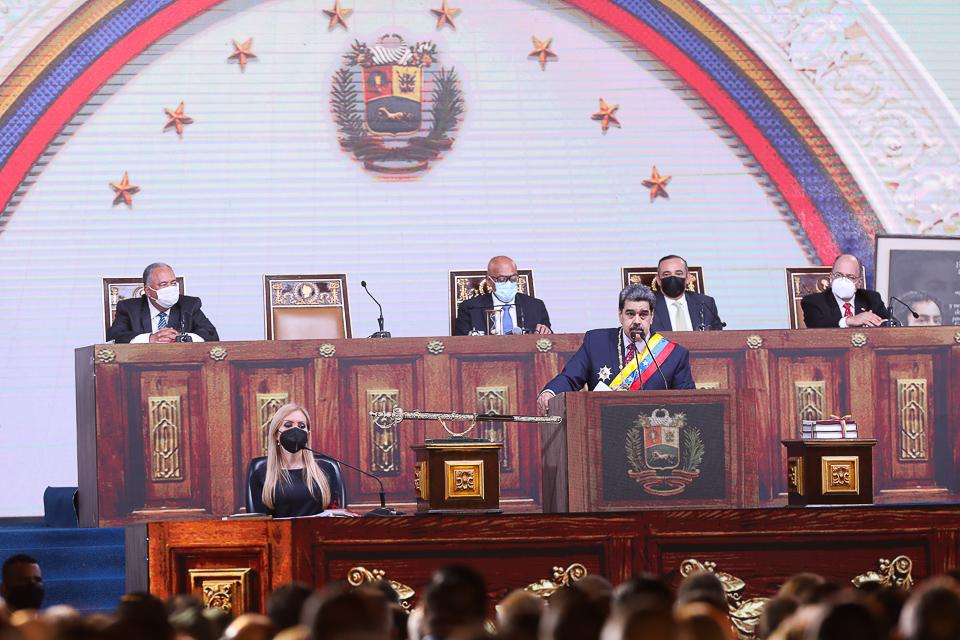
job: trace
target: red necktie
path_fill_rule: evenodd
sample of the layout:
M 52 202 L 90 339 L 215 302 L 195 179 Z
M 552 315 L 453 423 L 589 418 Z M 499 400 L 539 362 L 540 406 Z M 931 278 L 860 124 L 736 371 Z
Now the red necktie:
M 631 361 L 636 357 L 636 352 L 634 343 L 631 342 L 628 346 L 627 351 L 627 357 L 626 361 L 627 365 Z
M 853 315 L 850 303 L 844 303 L 844 308 L 845 310 L 844 317 L 852 317 Z

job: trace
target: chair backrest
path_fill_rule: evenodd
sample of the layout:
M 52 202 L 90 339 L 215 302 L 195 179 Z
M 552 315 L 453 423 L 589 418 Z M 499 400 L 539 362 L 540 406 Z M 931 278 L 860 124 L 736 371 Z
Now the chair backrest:
M 114 319 L 117 305 L 121 300 L 137 298 L 143 295 L 143 281 L 142 277 L 102 277 L 103 314 L 104 326 L 104 340 Z M 176 277 L 181 294 L 185 293 L 185 277 Z
M 465 300 L 492 292 L 486 282 L 486 270 L 460 270 L 449 272 L 449 284 L 448 289 L 450 310 L 450 332 L 452 335 L 456 319 L 459 304 Z M 518 292 L 535 297 L 534 278 L 532 269 L 518 269 Z
M 785 272 L 789 321 L 791 329 L 806 328 L 800 302 L 804 296 L 825 291 L 830 285 L 830 274 L 833 266 L 822 266 L 786 267 Z M 861 264 L 861 277 L 865 277 L 865 271 Z
M 622 288 L 632 284 L 642 284 L 650 288 L 655 291 L 658 290 L 656 279 L 657 271 L 657 266 L 652 266 L 648 267 L 622 267 Z M 688 270 L 691 276 L 690 282 L 687 287 L 687 290 L 701 294 L 705 293 L 704 287 L 703 270 L 702 266 L 688 266 Z
M 328 479 L 332 494 L 342 496 L 343 504 L 339 507 L 343 509 L 346 505 L 345 488 L 342 471 L 339 463 L 325 456 L 315 454 L 314 458 Z M 251 489 L 251 479 L 254 473 L 258 473 L 261 469 L 265 469 L 267 462 L 267 456 L 252 458 L 247 466 L 245 478 L 244 495 L 246 513 L 254 513 L 254 504 Z
M 307 274 L 303 275 L 264 275 L 265 325 L 265 335 L 267 340 L 352 338 L 346 274 Z

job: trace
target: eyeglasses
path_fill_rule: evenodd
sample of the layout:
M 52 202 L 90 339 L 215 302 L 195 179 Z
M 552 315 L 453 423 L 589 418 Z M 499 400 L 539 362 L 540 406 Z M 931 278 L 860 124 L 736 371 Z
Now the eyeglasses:
M 509 282 L 516 283 L 520 280 L 518 275 L 513 275 L 511 276 L 505 276 L 489 277 L 496 283 L 504 283 Z
M 855 281 L 860 279 L 860 275 L 845 274 L 837 272 L 834 272 L 831 274 L 834 279 L 841 278 L 845 278 L 850 280 Z
M 632 310 L 627 310 L 623 312 L 625 316 L 632 319 L 637 318 L 644 320 L 651 316 L 653 312 L 644 310 L 637 312 Z

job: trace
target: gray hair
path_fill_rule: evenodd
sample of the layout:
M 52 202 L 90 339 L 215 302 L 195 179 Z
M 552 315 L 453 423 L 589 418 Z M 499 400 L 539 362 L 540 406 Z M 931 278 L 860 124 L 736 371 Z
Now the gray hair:
M 149 265 L 144 269 L 143 276 L 143 281 L 144 287 L 149 286 L 148 281 L 154 270 L 160 268 L 166 268 L 172 271 L 172 267 L 164 263 L 160 262 L 156 262 Z
M 619 299 L 619 310 L 623 310 L 627 300 L 640 302 L 641 301 L 647 301 L 652 311 L 656 304 L 656 299 L 654 293 L 646 286 L 642 284 L 631 284 L 626 287 L 620 292 Z

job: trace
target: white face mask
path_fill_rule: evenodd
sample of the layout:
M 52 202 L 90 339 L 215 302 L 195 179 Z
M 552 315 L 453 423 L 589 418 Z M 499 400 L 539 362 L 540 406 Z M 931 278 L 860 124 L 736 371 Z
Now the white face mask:
M 170 308 L 178 303 L 179 295 L 179 287 L 176 283 L 169 286 L 158 290 L 154 289 L 157 294 L 156 302 L 161 306 L 166 308 Z
M 852 298 L 854 296 L 857 289 L 853 282 L 846 278 L 837 278 L 832 282 L 831 287 L 834 294 L 838 297 L 845 300 Z

